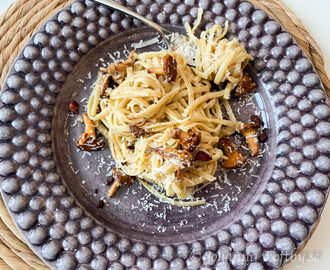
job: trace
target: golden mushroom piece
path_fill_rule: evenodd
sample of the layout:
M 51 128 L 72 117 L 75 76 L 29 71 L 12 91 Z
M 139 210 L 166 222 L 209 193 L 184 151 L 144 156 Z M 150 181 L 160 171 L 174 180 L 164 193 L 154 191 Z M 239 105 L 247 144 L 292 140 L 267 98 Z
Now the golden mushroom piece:
M 194 130 L 190 129 L 186 132 L 178 128 L 173 128 L 175 129 L 171 129 L 169 133 L 169 137 L 174 139 L 178 141 L 182 146 L 185 149 L 190 152 L 192 152 L 196 150 L 200 143 L 201 139 L 201 132 Z
M 257 131 L 260 126 L 260 124 L 256 123 L 245 123 L 247 124 L 242 123 L 242 124 L 238 126 L 238 130 L 244 137 L 247 143 L 250 150 L 252 156 L 257 156 L 259 153 L 259 148 L 257 135 Z
M 135 50 L 132 50 L 128 57 L 124 62 L 120 61 L 116 62 L 117 63 L 112 63 L 107 67 L 106 72 L 111 75 L 112 78 L 114 82 L 115 82 L 118 84 L 122 83 L 126 77 L 127 73 L 127 68 L 133 66 L 136 60 L 137 54 Z
M 252 92 L 256 87 L 256 83 L 254 83 L 249 75 L 245 73 L 242 78 L 235 90 L 235 96 L 238 97 L 242 96 L 245 94 Z
M 163 66 L 161 67 L 151 67 L 147 69 L 147 72 L 151 74 L 161 75 L 165 75 L 167 79 L 168 82 L 171 83 L 175 82 L 175 81 L 177 74 L 177 63 L 175 59 L 171 55 L 167 54 L 162 58 L 163 62 Z
M 113 183 L 108 191 L 108 197 L 112 198 L 115 194 L 119 187 L 123 185 L 126 186 L 130 186 L 133 180 L 132 179 L 130 176 L 126 175 L 120 170 L 116 168 L 113 168 L 112 170 L 112 174 L 114 178 L 114 182 Z
M 224 151 L 224 153 L 227 158 L 226 160 L 223 160 L 221 164 L 223 168 L 228 169 L 233 169 L 238 167 L 245 163 L 246 159 L 246 157 L 239 153 L 237 151 L 231 141 L 227 138 L 223 137 L 224 138 L 220 138 L 219 143 L 222 148 Z
M 170 149 L 164 148 L 166 149 L 154 148 L 149 148 L 146 152 L 146 153 L 153 152 L 160 155 L 164 158 L 167 159 L 173 164 L 181 168 L 186 168 L 192 166 L 194 159 L 194 154 L 186 150 Z
M 151 67 L 147 69 L 147 72 L 151 74 L 161 75 L 165 75 L 165 73 L 163 67 Z
M 103 141 L 96 138 L 95 127 L 95 126 L 92 120 L 88 117 L 87 113 L 83 113 L 83 119 L 85 126 L 85 131 L 80 137 L 76 145 L 80 150 L 85 151 L 92 151 L 99 150 L 103 148 Z
M 106 90 L 108 89 L 111 77 L 111 75 L 105 71 L 107 70 L 103 68 L 101 68 L 98 72 L 98 76 L 101 82 L 101 95 L 102 97 L 106 95 Z

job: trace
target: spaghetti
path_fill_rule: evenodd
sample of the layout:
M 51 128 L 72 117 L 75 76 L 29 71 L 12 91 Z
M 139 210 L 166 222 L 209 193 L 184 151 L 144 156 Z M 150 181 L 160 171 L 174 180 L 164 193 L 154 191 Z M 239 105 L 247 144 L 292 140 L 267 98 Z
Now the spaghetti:
M 243 70 L 249 60 L 253 59 L 236 39 L 230 41 L 224 37 L 228 29 L 227 21 L 224 28 L 219 25 L 215 25 L 201 34 L 200 38 L 193 36 L 197 25 L 192 29 L 186 24 L 189 43 L 193 43 L 196 51 L 194 58 L 195 63 L 194 67 L 188 65 L 185 56 L 179 52 L 160 51 L 137 54 L 133 52 L 130 56 L 132 61 L 125 68 L 118 85 L 110 89 L 105 82 L 106 74 L 113 71 L 105 70 L 100 72 L 88 102 L 88 116 L 94 122 L 96 127 L 108 141 L 112 155 L 117 165 L 125 174 L 143 179 L 142 184 L 150 190 L 154 190 L 149 184 L 157 184 L 165 190 L 167 196 L 171 197 L 175 195 L 180 199 L 186 199 L 198 184 L 216 180 L 214 176 L 219 160 L 226 158 L 221 149 L 217 147 L 219 138 L 230 135 L 235 132 L 238 124 L 228 101 L 231 91 L 237 86 L 243 75 Z M 200 139 L 191 152 L 178 138 L 188 134 L 198 135 Z M 171 57 L 172 61 L 176 67 L 176 76 L 170 81 L 165 69 L 165 57 Z M 181 159 L 180 153 L 189 156 L 189 161 Z M 219 90 L 213 91 L 211 82 L 219 86 Z M 227 114 L 229 120 L 224 118 L 223 111 Z M 176 138 L 173 131 L 180 133 Z M 199 160 L 196 153 L 203 157 Z M 113 74 L 120 72 L 117 68 Z M 133 127 L 138 130 L 132 131 Z

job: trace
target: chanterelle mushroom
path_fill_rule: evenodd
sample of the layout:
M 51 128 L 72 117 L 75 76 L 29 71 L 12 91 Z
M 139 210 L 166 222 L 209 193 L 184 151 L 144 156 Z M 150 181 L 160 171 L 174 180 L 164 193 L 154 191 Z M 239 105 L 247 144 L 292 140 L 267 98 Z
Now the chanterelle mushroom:
M 184 168 L 189 167 L 193 164 L 194 158 L 194 154 L 186 150 L 171 149 L 149 148 L 146 153 L 150 152 L 154 152 L 169 160 L 172 164 L 181 168 Z
M 174 57 L 169 54 L 166 54 L 163 58 L 163 66 L 164 72 L 167 78 L 167 81 L 170 83 L 176 82 L 175 81 L 177 74 L 177 63 Z
M 102 68 L 98 71 L 98 77 L 100 78 L 101 82 L 101 95 L 102 97 L 106 95 L 106 90 L 108 89 L 111 76 L 110 74 L 106 72 L 106 69 Z
M 147 69 L 147 72 L 151 74 L 161 75 L 165 75 L 165 73 L 163 67 L 151 67 Z
M 88 117 L 87 113 L 83 113 L 83 119 L 85 126 L 85 131 L 80 137 L 76 145 L 80 150 L 86 151 L 90 151 L 99 150 L 103 148 L 103 141 L 96 138 L 95 127 L 95 126 L 92 120 Z
M 131 133 L 133 137 L 137 138 L 145 136 L 149 136 L 151 134 L 148 131 L 142 128 L 141 128 L 136 125 L 130 125 L 129 127 L 130 133 Z
M 130 176 L 126 175 L 120 170 L 116 168 L 114 168 L 113 167 L 112 172 L 114 179 L 114 181 L 109 190 L 108 191 L 108 197 L 113 197 L 120 186 L 124 185 L 125 186 L 130 186 L 131 182 L 132 184 L 132 179 Z
M 241 154 L 237 152 L 237 151 L 231 142 L 228 138 L 222 137 L 224 138 L 220 138 L 219 143 L 223 150 L 224 150 L 224 154 L 226 155 L 227 159 L 222 161 L 221 166 L 226 169 L 231 169 L 236 168 L 245 163 L 246 158 Z
M 250 150 L 252 156 L 257 156 L 259 153 L 259 148 L 257 134 L 257 129 L 261 126 L 257 123 L 247 123 L 245 124 L 243 123 L 237 127 L 238 131 L 244 136 Z
M 195 151 L 198 146 L 199 146 L 201 139 L 201 132 L 200 132 L 196 130 L 189 129 L 188 132 L 186 132 L 178 128 L 173 128 L 175 129 L 171 129 L 169 133 L 169 137 L 177 140 L 187 151 L 191 152 Z
M 158 75 L 165 75 L 167 79 L 168 82 L 171 83 L 175 82 L 175 81 L 177 74 L 177 63 L 174 57 L 169 54 L 167 54 L 162 58 L 163 62 L 163 66 L 161 67 L 151 67 L 147 69 L 148 73 L 150 73 Z
M 135 50 L 133 50 L 128 57 L 124 62 L 120 61 L 121 62 L 112 63 L 107 67 L 107 71 L 111 76 L 114 81 L 118 84 L 120 84 L 125 78 L 127 74 L 127 68 L 133 66 L 134 63 L 136 59 L 136 55 L 137 55 Z
M 256 87 L 256 83 L 253 82 L 251 78 L 248 74 L 244 74 L 241 80 L 235 90 L 235 96 L 241 96 L 245 94 L 253 91 Z
M 195 156 L 195 161 L 202 161 L 206 162 L 212 160 L 212 158 L 209 154 L 204 151 L 198 151 Z

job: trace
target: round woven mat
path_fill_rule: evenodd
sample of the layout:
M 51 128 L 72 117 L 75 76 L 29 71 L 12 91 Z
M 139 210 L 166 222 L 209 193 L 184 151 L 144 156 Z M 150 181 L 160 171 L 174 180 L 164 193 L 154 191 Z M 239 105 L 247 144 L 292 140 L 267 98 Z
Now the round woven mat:
M 5 13 L 0 16 L 0 89 L 7 73 L 16 57 L 28 40 L 39 27 L 44 22 L 63 7 L 71 1 L 66 0 L 18 0 L 9 7 Z M 43 261 L 32 252 L 20 234 L 13 222 L 3 202 L 0 196 L 0 270 L 13 269 L 21 270 L 38 269 L 49 269 Z M 280 0 L 249 0 L 268 13 L 281 23 L 285 27 L 287 31 L 291 33 L 315 66 L 326 90 L 330 99 L 330 82 L 324 69 L 324 62 L 320 49 L 314 40 L 304 27 L 301 22 L 285 4 Z

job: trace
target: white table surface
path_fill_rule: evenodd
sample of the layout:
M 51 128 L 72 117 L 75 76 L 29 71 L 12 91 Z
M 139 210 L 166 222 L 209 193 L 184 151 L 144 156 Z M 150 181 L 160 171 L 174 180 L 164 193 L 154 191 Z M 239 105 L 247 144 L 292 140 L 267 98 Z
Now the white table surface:
M 330 0 L 317 0 L 313 1 L 307 0 L 283 0 L 302 21 L 303 24 L 314 38 L 320 47 L 323 53 L 325 62 L 325 68 L 329 77 L 330 77 Z M 321 270 L 330 269 L 330 265 L 329 261 L 330 257 L 330 232 L 330 201 L 329 199 L 323 212 L 320 223 L 305 247 L 301 253 L 289 264 L 284 267 L 284 270 L 292 270 L 296 269 L 311 270 Z M 14 2 L 13 0 L 1 0 L 0 5 L 0 14 L 8 8 L 10 4 Z

